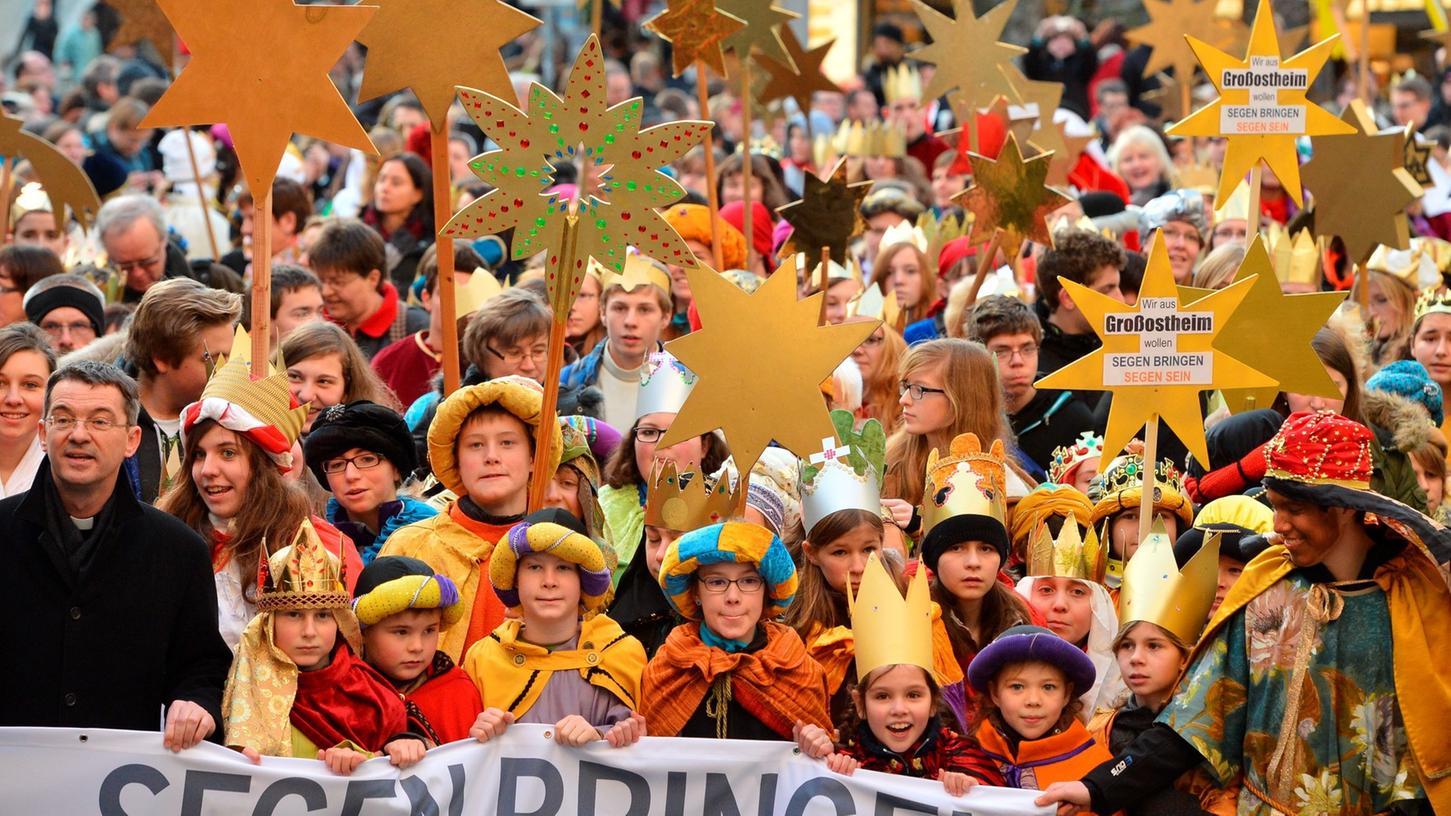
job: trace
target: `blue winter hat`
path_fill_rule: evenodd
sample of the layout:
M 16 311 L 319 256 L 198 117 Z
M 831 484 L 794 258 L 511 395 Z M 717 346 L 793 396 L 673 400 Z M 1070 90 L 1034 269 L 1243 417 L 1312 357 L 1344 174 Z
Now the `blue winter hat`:
M 1439 426 L 1444 422 L 1443 397 L 1441 386 L 1429 377 L 1429 373 L 1422 364 L 1413 360 L 1397 360 L 1383 367 L 1366 382 L 1367 388 L 1401 396 L 1422 405 L 1426 409 L 1434 423 Z
M 978 653 L 968 666 L 967 677 L 973 689 L 981 693 L 987 692 L 989 684 L 1006 665 L 1030 662 L 1043 662 L 1061 669 L 1074 687 L 1074 695 L 1080 694 L 1091 688 L 1096 678 L 1096 670 L 1091 660 L 1084 651 L 1046 628 L 1032 625 L 1019 625 L 1006 630 Z

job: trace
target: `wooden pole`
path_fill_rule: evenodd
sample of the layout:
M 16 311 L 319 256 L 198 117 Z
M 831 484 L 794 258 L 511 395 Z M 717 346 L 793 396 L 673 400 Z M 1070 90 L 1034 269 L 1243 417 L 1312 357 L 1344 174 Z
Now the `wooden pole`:
M 183 131 L 185 135 L 184 141 L 196 191 L 206 230 L 212 260 L 216 261 L 220 258 L 220 254 L 213 226 L 210 217 L 212 209 L 205 192 L 194 147 L 191 138 L 192 131 L 188 128 Z
M 1247 213 L 1249 234 L 1253 235 L 1258 233 L 1262 218 L 1260 212 L 1263 164 L 1257 161 L 1252 167 L 1250 171 L 1248 184 L 1249 188 L 1249 197 Z
M 753 176 L 751 145 L 752 126 L 751 111 L 752 98 L 751 85 L 751 64 L 748 54 L 740 63 L 742 70 L 741 86 L 742 90 L 742 148 L 743 154 L 742 171 L 743 229 L 746 248 L 746 256 L 745 269 L 751 270 L 754 262 L 753 223 L 751 188 Z
M 1188 117 L 1192 112 L 1192 84 L 1193 76 L 1191 71 L 1191 76 L 1178 80 L 1180 88 L 1181 102 L 1180 120 Z
M 714 268 L 717 272 L 722 271 L 722 256 L 718 232 L 719 204 L 714 153 L 713 127 L 706 130 L 703 145 L 707 181 L 706 188 L 710 219 L 712 260 Z M 707 119 L 709 115 L 708 107 L 709 101 L 708 87 L 705 67 L 703 63 L 697 62 L 695 66 L 697 93 L 702 119 Z
M 254 210 L 253 219 L 254 230 L 252 276 L 252 297 L 251 320 L 252 358 L 251 378 L 255 380 L 265 376 L 271 347 L 270 326 L 271 300 L 271 267 L 272 193 L 270 182 L 264 192 L 253 191 Z
M 966 303 L 966 307 L 971 307 L 976 301 L 981 288 L 985 282 L 988 272 L 992 269 L 992 265 L 1000 246 L 1003 232 L 1001 228 L 996 228 L 989 242 L 985 243 L 986 248 L 983 255 L 979 257 L 974 279 Z
M 602 39 L 602 27 L 603 7 L 606 0 L 590 0 L 591 8 L 591 28 L 596 37 Z
M 432 126 L 430 152 L 433 169 L 432 182 L 434 221 L 438 233 L 435 237 L 438 269 L 434 308 L 441 310 L 442 345 L 442 364 L 445 397 L 458 389 L 461 380 L 455 290 L 454 248 L 452 239 L 442 234 L 442 229 L 452 215 L 450 166 L 448 160 L 447 119 Z
M 827 325 L 827 293 L 830 283 L 829 265 L 831 261 L 829 246 L 821 246 L 820 251 L 820 289 L 821 299 L 819 305 L 819 314 L 818 321 L 819 325 Z
M 11 196 L 13 191 L 12 157 L 0 157 L 0 244 L 7 243 L 10 227 Z M 58 214 L 55 218 L 58 229 L 64 231 L 63 214 Z
M 1368 5 L 1368 0 L 1361 0 L 1361 14 L 1359 35 L 1358 80 L 1357 95 L 1368 104 L 1370 103 L 1369 90 L 1370 69 L 1369 64 L 1370 37 L 1369 33 L 1370 19 L 1370 11 Z
M 553 457 L 552 446 L 554 427 L 557 423 L 556 412 L 567 327 L 567 320 L 559 318 L 560 313 L 567 315 L 568 307 L 561 309 L 555 308 L 549 336 L 548 354 L 540 419 L 536 434 L 535 454 L 529 489 L 528 512 L 536 511 L 543 506 L 548 487 L 554 475 L 548 466 Z M 579 216 L 572 211 L 565 220 L 557 261 L 553 266 L 554 274 L 568 292 L 567 281 L 585 260 L 577 257 L 577 248 Z
M 1159 419 L 1155 414 L 1145 426 L 1142 493 L 1140 504 L 1138 539 L 1141 544 L 1149 533 L 1154 514 L 1153 500 L 1157 462 Z

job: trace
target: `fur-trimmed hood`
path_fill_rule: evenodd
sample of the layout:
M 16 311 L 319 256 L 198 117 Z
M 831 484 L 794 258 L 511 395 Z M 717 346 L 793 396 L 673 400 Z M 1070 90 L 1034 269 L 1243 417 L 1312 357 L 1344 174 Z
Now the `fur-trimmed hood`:
M 1362 391 L 1361 398 L 1365 418 L 1377 433 L 1383 444 L 1388 440 L 1397 451 L 1408 452 L 1428 444 L 1434 426 L 1425 408 L 1419 404 L 1403 396 L 1383 391 L 1367 389 Z

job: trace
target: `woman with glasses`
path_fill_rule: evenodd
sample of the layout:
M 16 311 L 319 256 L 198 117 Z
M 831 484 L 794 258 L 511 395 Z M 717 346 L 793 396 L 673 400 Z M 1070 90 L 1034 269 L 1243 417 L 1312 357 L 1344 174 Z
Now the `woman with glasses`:
M 377 376 L 356 344 L 343 329 L 332 323 L 319 322 L 305 325 L 293 331 L 281 344 L 282 359 L 286 364 L 290 391 L 298 403 L 307 405 L 308 411 L 303 431 L 309 433 L 320 412 L 335 405 L 364 400 L 395 408 L 401 407 L 392 393 Z
M 12 496 L 29 490 L 45 455 L 37 428 L 44 409 L 46 384 L 57 360 L 46 335 L 32 324 L 18 323 L 0 329 L 0 498 Z
M 370 563 L 393 530 L 438 514 L 435 508 L 415 498 L 399 495 L 398 489 L 417 466 L 417 457 L 409 431 L 398 412 L 370 401 L 362 400 L 329 407 L 319 415 L 303 444 L 308 468 L 332 495 L 326 506 L 327 519 L 353 540 L 365 566 Z

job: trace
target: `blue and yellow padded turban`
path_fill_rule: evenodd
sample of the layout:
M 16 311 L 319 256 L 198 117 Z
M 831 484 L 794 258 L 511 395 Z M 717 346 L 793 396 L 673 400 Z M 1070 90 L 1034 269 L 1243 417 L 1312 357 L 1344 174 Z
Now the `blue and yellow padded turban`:
M 362 626 L 374 625 L 392 615 L 411 609 L 442 609 L 442 625 L 449 626 L 461 619 L 463 610 L 456 585 L 447 576 L 437 575 L 425 562 L 413 558 L 397 556 L 384 556 L 375 559 L 361 572 L 354 590 L 355 596 L 352 604 L 355 615 Z
M 600 545 L 587 536 L 558 523 L 526 520 L 512 527 L 494 549 L 489 562 L 489 579 L 500 601 L 507 607 L 516 608 L 521 604 L 517 588 L 517 568 L 521 558 L 532 553 L 548 553 L 577 566 L 580 574 L 581 604 L 585 611 L 595 611 L 605 604 L 612 591 L 611 568 Z
M 700 620 L 700 612 L 696 602 L 695 572 L 703 565 L 734 562 L 754 564 L 766 583 L 767 602 L 763 607 L 762 620 L 774 618 L 785 612 L 794 598 L 798 582 L 794 563 L 782 540 L 764 527 L 746 522 L 727 522 L 710 525 L 685 534 L 670 544 L 663 557 L 659 576 L 661 586 L 674 609 L 687 619 Z

